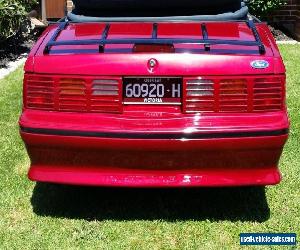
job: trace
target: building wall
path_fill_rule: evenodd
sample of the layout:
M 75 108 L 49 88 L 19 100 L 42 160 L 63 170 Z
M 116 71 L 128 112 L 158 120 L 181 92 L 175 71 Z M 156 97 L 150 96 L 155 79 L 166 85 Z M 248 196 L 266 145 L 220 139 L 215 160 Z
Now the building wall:
M 290 31 L 290 33 L 300 40 L 300 0 L 287 0 L 287 4 L 281 8 L 282 9 L 276 11 L 269 16 L 268 19 L 269 22 L 275 24 L 280 27 L 280 26 L 285 28 Z
M 43 21 L 50 20 L 48 19 L 53 19 L 62 18 L 65 14 L 66 7 L 65 2 L 67 0 L 41 0 L 42 10 L 42 17 Z
M 279 10 L 272 13 L 272 17 L 275 22 L 291 23 L 293 24 L 296 20 L 296 14 L 298 7 L 297 2 L 299 1 L 297 0 L 288 0 L 286 5 L 284 6 Z
M 300 0 L 298 0 L 297 3 L 297 7 L 298 7 L 296 12 L 295 14 L 296 18 L 294 19 L 296 19 L 295 30 L 295 35 L 297 40 L 300 41 Z

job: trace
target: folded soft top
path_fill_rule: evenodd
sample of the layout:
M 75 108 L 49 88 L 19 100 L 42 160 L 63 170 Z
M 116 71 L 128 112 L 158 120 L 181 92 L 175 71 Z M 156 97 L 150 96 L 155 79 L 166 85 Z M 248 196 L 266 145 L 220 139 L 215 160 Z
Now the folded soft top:
M 241 0 L 73 0 L 76 8 L 75 11 L 77 14 L 94 16 L 145 16 L 184 15 L 181 13 L 189 13 L 192 15 L 201 15 L 218 14 L 228 12 L 234 12 L 241 8 Z
M 112 10 L 108 11 L 101 8 L 92 10 L 86 9 L 76 7 L 76 8 L 73 12 L 68 14 L 68 18 L 70 21 L 81 22 L 102 22 L 125 21 L 151 21 L 149 22 L 158 21 L 215 21 L 238 20 L 243 20 L 247 19 L 248 7 L 244 3 L 239 1 L 239 8 L 229 11 L 220 10 L 214 14 L 211 12 L 207 11 L 207 13 L 202 9 L 192 9 L 187 10 L 185 9 L 168 9 L 170 10 L 161 9 L 158 11 L 150 11 L 145 9 L 138 11 L 127 11 L 121 10 L 117 7 L 113 12 Z M 81 7 L 87 6 L 87 2 L 106 2 L 108 7 L 110 0 L 103 0 L 99 1 L 91 0 L 78 5 Z M 140 0 L 122 0 L 125 2 L 142 1 Z M 200 1 L 184 0 L 187 2 L 198 2 Z M 208 7 L 210 2 L 205 0 L 202 4 L 206 1 Z M 233 0 L 223 0 L 223 2 L 229 1 L 233 2 Z M 172 2 L 171 0 L 167 0 L 168 3 Z M 209 1 L 211 2 L 221 2 L 220 1 Z M 156 2 L 159 0 L 151 0 Z M 180 2 L 177 0 L 173 1 L 176 2 Z M 82 2 L 77 0 L 76 2 Z M 205 13 L 207 14 L 200 14 Z
M 125 12 L 135 13 L 147 11 L 148 12 L 158 11 L 159 12 L 163 11 L 164 12 L 168 11 L 172 15 L 178 11 L 185 11 L 194 12 L 199 15 L 216 14 L 228 12 L 232 12 L 236 11 L 240 8 L 241 4 L 241 0 L 73 0 L 78 14 L 83 14 L 83 12 L 91 12 L 88 14 L 103 12 L 103 14 L 108 12 L 112 13 L 116 11 L 120 11 Z M 152 16 L 155 16 L 155 13 L 152 13 Z

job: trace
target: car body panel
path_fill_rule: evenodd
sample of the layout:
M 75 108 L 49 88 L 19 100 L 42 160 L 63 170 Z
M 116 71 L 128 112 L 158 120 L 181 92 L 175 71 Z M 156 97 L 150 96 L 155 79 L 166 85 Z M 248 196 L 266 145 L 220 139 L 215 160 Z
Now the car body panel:
M 122 75 L 150 75 L 146 66 L 149 59 L 154 58 L 159 61 L 159 66 L 156 71 L 150 74 L 154 76 L 163 75 L 233 75 L 238 74 L 242 71 L 245 74 L 269 74 L 274 73 L 276 67 L 276 74 L 284 73 L 284 68 L 281 58 L 276 56 L 273 51 L 277 51 L 276 46 L 269 38 L 270 34 L 267 33 L 265 25 L 261 24 L 257 27 L 266 48 L 266 52 L 263 56 L 255 53 L 255 49 L 251 48 L 255 55 L 246 55 L 250 49 L 244 46 L 235 46 L 213 45 L 210 52 L 204 52 L 203 46 L 192 44 L 185 45 L 179 44 L 178 46 L 187 51 L 183 53 L 180 49 L 180 53 L 132 53 L 132 45 L 106 45 L 105 53 L 98 53 L 98 47 L 93 45 L 84 45 L 68 46 L 71 52 L 63 54 L 54 54 L 44 55 L 43 49 L 50 38 L 54 33 L 56 29 L 56 25 L 48 27 L 48 33 L 41 43 L 35 54 L 34 59 L 35 63 L 34 69 L 35 73 L 64 74 L 103 75 L 120 75 L 119 68 L 122 67 Z M 213 38 L 230 39 L 238 40 L 251 39 L 250 30 L 245 24 L 235 23 L 228 25 L 221 23 L 208 23 L 207 26 L 208 31 L 212 31 Z M 68 40 L 79 40 L 87 38 L 92 39 L 99 37 L 99 33 L 104 29 L 104 24 L 91 24 L 71 24 L 58 36 L 57 41 Z M 122 24 L 111 24 L 110 32 L 108 37 L 117 38 L 121 37 L 130 38 L 134 37 L 143 38 L 151 35 L 151 24 L 146 23 Z M 158 35 L 163 38 L 177 36 L 192 38 L 203 36 L 198 24 L 190 23 L 178 23 L 170 24 L 162 23 L 161 32 L 158 28 Z M 268 61 L 270 65 L 267 69 L 253 69 L 250 64 L 254 60 L 260 60 L 262 59 Z M 62 50 L 65 46 L 55 46 L 54 51 Z M 109 53 L 110 50 L 116 49 L 115 53 Z M 78 54 L 73 52 L 77 50 L 81 52 Z M 190 29 L 186 28 L 187 25 L 191 26 Z M 175 31 L 181 29 L 181 33 Z M 137 28 L 130 28 L 132 25 Z M 85 50 L 90 53 L 84 53 Z M 177 35 L 169 35 L 173 33 Z M 100 26 L 100 28 L 94 28 Z
M 281 180 L 278 164 L 283 148 L 288 136 L 289 122 L 285 105 L 279 111 L 265 112 L 245 112 L 211 113 L 199 112 L 191 114 L 184 113 L 181 105 L 123 105 L 122 112 L 117 114 L 107 113 L 72 112 L 37 110 L 24 107 L 20 120 L 20 131 L 31 160 L 29 178 L 36 181 L 82 185 L 148 187 L 275 185 Z M 56 31 L 58 25 L 49 26 L 32 50 L 25 65 L 26 74 L 49 77 L 82 78 L 90 79 L 115 78 L 121 81 L 123 77 L 134 77 L 138 76 L 151 77 L 181 77 L 184 81 L 195 78 L 234 79 L 246 78 L 251 79 L 273 77 L 284 78 L 285 70 L 278 48 L 266 24 L 258 23 L 256 27 L 265 49 L 265 54 L 259 54 L 257 48 L 235 45 L 212 45 L 207 52 L 203 45 L 191 44 L 174 44 L 175 53 L 133 52 L 134 44 L 110 44 L 105 46 L 103 51 L 99 53 L 99 46 L 91 45 L 72 45 L 52 46 L 49 53 L 44 53 L 45 46 Z M 240 40 L 255 41 L 254 36 L 245 22 L 206 22 L 207 30 L 212 39 Z M 98 39 L 105 28 L 103 23 L 71 23 L 57 36 L 57 41 L 94 39 Z M 151 38 L 153 23 L 112 23 L 107 35 L 108 39 L 129 38 Z M 158 38 L 198 38 L 203 36 L 199 23 L 159 23 L 157 33 Z M 263 60 L 268 63 L 268 67 L 258 69 L 251 66 L 254 60 Z M 149 70 L 149 59 L 155 59 L 158 65 L 153 69 Z
M 49 135 L 41 135 L 22 132 L 22 137 L 27 143 L 27 147 L 32 163 L 29 176 L 32 180 L 73 184 L 95 185 L 130 186 L 143 187 L 152 186 L 221 186 L 268 185 L 277 184 L 281 179 L 277 166 L 287 135 L 277 136 L 247 137 L 188 140 L 180 139 L 176 140 L 150 139 L 127 139 L 75 136 Z

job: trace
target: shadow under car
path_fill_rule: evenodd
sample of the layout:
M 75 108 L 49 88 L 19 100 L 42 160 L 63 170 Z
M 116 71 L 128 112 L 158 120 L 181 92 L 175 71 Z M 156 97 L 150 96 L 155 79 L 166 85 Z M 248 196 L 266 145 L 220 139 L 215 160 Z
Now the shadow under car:
M 34 213 L 41 216 L 48 216 L 62 218 L 93 220 L 161 220 L 171 221 L 194 220 L 201 220 L 220 221 L 224 220 L 235 221 L 249 221 L 262 222 L 268 220 L 270 213 L 265 194 L 265 187 L 216 188 L 164 189 L 102 188 L 104 187 L 87 187 L 58 185 L 43 183 L 37 183 L 34 189 L 31 201 Z

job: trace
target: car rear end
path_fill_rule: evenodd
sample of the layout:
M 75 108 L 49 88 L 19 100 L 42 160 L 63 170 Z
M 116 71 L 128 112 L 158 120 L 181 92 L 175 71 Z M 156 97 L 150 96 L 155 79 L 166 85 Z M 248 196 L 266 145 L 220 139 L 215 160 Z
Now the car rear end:
M 24 106 L 20 121 L 20 132 L 31 160 L 29 178 L 35 181 L 83 185 L 147 187 L 276 185 L 281 179 L 278 164 L 287 137 L 289 125 L 285 102 L 285 69 L 272 35 L 264 23 L 242 22 L 232 22 L 122 23 L 66 23 L 50 26 L 42 36 L 32 51 L 25 66 L 24 89 Z

